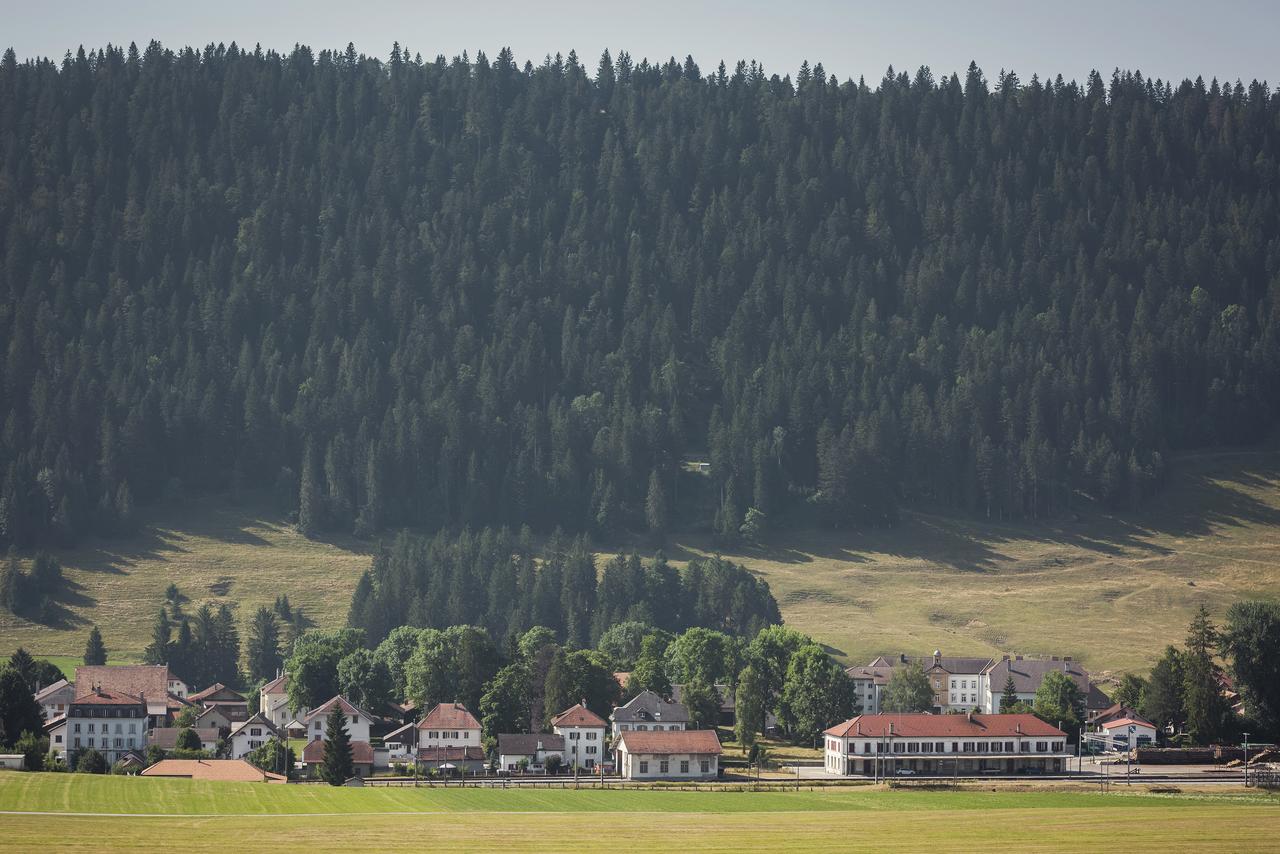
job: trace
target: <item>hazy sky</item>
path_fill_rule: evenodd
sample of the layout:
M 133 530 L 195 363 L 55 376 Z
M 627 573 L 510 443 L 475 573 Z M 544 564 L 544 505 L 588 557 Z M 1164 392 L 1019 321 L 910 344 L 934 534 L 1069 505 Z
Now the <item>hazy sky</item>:
M 938 75 L 963 70 L 973 58 L 992 79 L 1002 67 L 1016 70 L 1025 81 L 1034 73 L 1081 79 L 1094 67 L 1108 76 L 1114 67 L 1142 70 L 1148 76 L 1177 80 L 1187 77 L 1280 81 L 1280 0 L 1169 0 L 1153 3 L 1088 0 L 1048 2 L 890 2 L 837 2 L 830 0 L 709 2 L 652 0 L 617 5 L 579 0 L 526 0 L 522 2 L 413 2 L 409 0 L 286 0 L 222 0 L 194 3 L 177 0 L 63 0 L 47 4 L 25 0 L 0 0 L 0 47 L 12 46 L 20 57 L 61 57 L 68 48 L 160 40 L 171 47 L 233 41 L 285 50 L 300 42 L 318 49 L 354 43 L 360 52 L 386 57 L 395 39 L 427 58 L 483 49 L 492 57 L 502 45 L 511 46 L 520 62 L 574 49 L 591 70 L 603 49 L 628 50 L 635 59 L 693 55 L 705 72 L 740 58 L 759 59 L 770 73 L 793 73 L 805 58 L 842 78 L 864 75 L 874 84 L 889 65 L 911 71 L 926 63 Z

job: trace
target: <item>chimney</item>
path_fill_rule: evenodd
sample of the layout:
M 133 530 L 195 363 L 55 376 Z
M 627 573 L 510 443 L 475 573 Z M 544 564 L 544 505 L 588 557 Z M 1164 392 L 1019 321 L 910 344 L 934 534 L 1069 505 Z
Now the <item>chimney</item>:
M 973 714 L 972 710 L 966 712 L 967 721 L 970 723 L 973 723 Z

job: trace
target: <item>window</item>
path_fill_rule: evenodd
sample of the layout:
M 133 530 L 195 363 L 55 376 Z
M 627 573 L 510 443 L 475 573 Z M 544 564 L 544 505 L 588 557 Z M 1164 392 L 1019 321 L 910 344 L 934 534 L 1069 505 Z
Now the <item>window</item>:
M 440 736 L 438 731 L 429 731 L 428 737 L 432 739 L 436 739 Z
M 587 740 L 596 740 L 598 733 L 590 731 L 585 734 Z
M 92 734 L 93 733 L 95 732 L 95 725 L 92 721 L 88 725 L 88 733 Z
M 1048 742 L 1042 741 L 1036 741 L 1036 752 L 1046 752 L 1048 748 Z
M 353 714 L 351 718 L 351 724 L 357 724 L 359 723 L 359 719 L 358 715 Z
M 686 760 L 680 762 L 680 774 L 689 774 L 689 762 Z
M 935 745 L 935 752 L 940 753 L 945 752 L 945 742 L 937 742 Z
M 710 768 L 710 764 L 709 760 L 704 759 L 700 761 L 700 769 L 701 773 L 705 774 L 709 773 Z
M 73 746 L 78 749 L 81 745 L 81 739 L 77 737 L 78 738 L 74 738 L 74 741 Z
M 871 752 L 871 748 L 872 746 L 870 742 L 864 742 L 862 746 L 863 748 L 863 753 L 866 754 Z
M 649 765 L 648 761 L 643 761 L 643 760 L 639 762 L 639 774 L 647 774 L 649 770 Z
M 1005 752 L 1014 752 L 1014 742 L 1005 742 L 1004 747 Z
M 669 773 L 669 760 L 660 760 L 660 766 L 659 771 L 664 774 Z
M 572 740 L 579 740 L 580 735 L 577 731 L 569 733 L 569 738 Z
M 74 733 L 81 733 L 81 724 L 77 721 L 73 726 Z
M 55 736 L 55 743 L 60 744 L 63 742 L 63 735 L 59 734 Z
M 975 752 L 975 742 L 963 742 L 963 752 Z
M 597 753 L 598 749 L 596 746 L 592 745 L 593 746 L 587 746 L 585 750 L 586 754 L 593 754 Z

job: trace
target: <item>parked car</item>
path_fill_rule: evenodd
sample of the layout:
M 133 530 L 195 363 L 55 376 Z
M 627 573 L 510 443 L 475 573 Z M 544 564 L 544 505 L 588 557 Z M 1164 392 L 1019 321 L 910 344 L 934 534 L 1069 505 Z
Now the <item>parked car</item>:
M 913 776 L 917 773 L 912 769 L 906 768 L 896 769 L 895 774 L 897 776 Z

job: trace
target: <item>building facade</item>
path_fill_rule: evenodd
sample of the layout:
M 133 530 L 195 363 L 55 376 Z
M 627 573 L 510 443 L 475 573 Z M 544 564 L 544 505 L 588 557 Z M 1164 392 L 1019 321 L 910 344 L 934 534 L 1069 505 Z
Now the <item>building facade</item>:
M 824 762 L 827 772 L 842 776 L 892 777 L 908 774 L 916 775 L 1061 773 L 1070 757 L 1065 733 L 1029 714 L 961 714 L 943 715 L 919 714 L 859 715 L 824 732 Z
M 564 738 L 564 760 L 570 768 L 576 767 L 591 770 L 606 759 L 605 735 L 607 730 L 606 722 L 580 702 L 551 719 L 552 732 Z
M 690 717 L 686 707 L 678 703 L 669 702 L 653 692 L 647 690 L 642 692 L 622 706 L 614 708 L 610 719 L 612 735 L 616 737 L 625 731 L 680 731 L 686 729 L 690 721 Z
M 681 730 L 649 731 L 629 730 L 621 733 L 615 746 L 617 771 L 626 780 L 642 780 L 715 779 L 719 773 L 720 743 L 714 730 Z
M 58 744 L 50 745 L 73 769 L 81 751 L 92 748 L 103 754 L 109 764 L 113 764 L 123 758 L 126 752 L 144 750 L 150 721 L 146 701 L 140 697 L 98 688 L 78 697 L 70 704 L 64 723 L 64 737 L 61 751 L 57 751 Z

